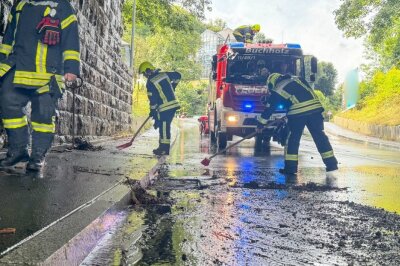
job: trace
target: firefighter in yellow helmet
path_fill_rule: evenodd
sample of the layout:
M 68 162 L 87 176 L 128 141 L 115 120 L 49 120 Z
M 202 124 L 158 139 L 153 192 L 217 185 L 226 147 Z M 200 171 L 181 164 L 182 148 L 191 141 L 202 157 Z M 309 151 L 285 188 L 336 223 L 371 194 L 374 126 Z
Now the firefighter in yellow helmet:
M 0 77 L 2 84 L 0 91 L 0 104 L 3 124 L 8 136 L 8 150 L 6 158 L 0 162 L 0 167 L 10 167 L 20 162 L 28 162 L 26 169 L 33 171 L 40 171 L 43 165 L 46 153 L 51 146 L 55 131 L 55 110 L 57 101 L 62 95 L 64 88 L 63 80 L 72 82 L 76 80 L 80 70 L 80 54 L 77 17 L 71 5 L 68 0 L 30 1 L 15 1 L 8 18 L 8 24 L 0 48 Z M 31 154 L 28 153 L 29 136 L 28 121 L 23 108 L 30 102 L 32 109 L 30 127 L 32 131 Z
M 252 25 L 244 25 L 237 28 L 233 31 L 233 34 L 237 41 L 239 42 L 252 43 L 255 34 L 259 32 L 261 28 L 259 24 L 256 24 Z
M 323 108 L 319 100 L 311 87 L 304 79 L 292 76 L 288 74 L 284 75 L 277 73 L 272 73 L 268 78 L 267 83 L 269 95 L 261 101 L 267 106 L 264 111 L 258 119 L 258 129 L 263 129 L 272 113 L 277 109 L 278 105 L 284 105 L 288 110 L 287 114 L 289 131 L 285 146 L 285 167 L 279 171 L 284 174 L 296 174 L 298 166 L 298 152 L 301 138 L 304 128 L 307 127 L 315 143 L 325 165 L 327 172 L 337 170 L 337 161 L 335 157 L 330 143 L 328 138 L 324 132 L 323 115 L 322 117 Z
M 140 64 L 139 69 L 139 74 L 143 74 L 147 79 L 147 92 L 150 104 L 150 115 L 154 120 L 154 127 L 159 129 L 159 147 L 153 151 L 154 154 L 159 156 L 164 155 L 169 155 L 171 134 L 171 124 L 176 112 L 180 107 L 180 106 L 175 97 L 175 89 L 181 78 L 181 74 L 177 72 L 160 72 L 160 70 L 155 68 L 151 63 L 146 61 Z

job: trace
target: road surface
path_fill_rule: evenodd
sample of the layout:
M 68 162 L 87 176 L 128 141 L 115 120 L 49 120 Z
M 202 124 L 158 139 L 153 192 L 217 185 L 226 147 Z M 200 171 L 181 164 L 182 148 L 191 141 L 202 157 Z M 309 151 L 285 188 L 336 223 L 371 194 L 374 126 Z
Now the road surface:
M 400 265 L 400 216 L 395 213 L 400 211 L 400 160 L 399 151 L 374 148 L 330 136 L 337 157 L 340 163 L 340 170 L 332 176 L 327 177 L 322 161 L 309 135 L 303 136 L 300 150 L 299 175 L 294 178 L 288 178 L 278 173 L 278 169 L 283 166 L 283 148 L 273 143 L 264 153 L 254 153 L 254 140 L 248 140 L 224 155 L 214 158 L 209 167 L 201 166 L 200 161 L 209 154 L 209 143 L 207 138 L 200 138 L 196 121 L 182 118 L 179 122 L 181 133 L 168 161 L 159 171 L 160 179 L 151 187 L 159 195 L 166 195 L 160 204 L 148 205 L 127 214 L 129 222 L 119 231 L 125 232 L 92 253 L 83 265 L 105 264 L 117 261 L 127 264 L 137 262 L 142 265 Z M 142 235 L 133 240 L 132 235 Z

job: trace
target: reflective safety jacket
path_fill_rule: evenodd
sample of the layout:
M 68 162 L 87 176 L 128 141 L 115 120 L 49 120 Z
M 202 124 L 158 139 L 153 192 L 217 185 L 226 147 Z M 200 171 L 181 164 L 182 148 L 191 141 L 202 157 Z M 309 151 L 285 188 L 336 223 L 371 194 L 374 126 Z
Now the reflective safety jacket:
M 177 72 L 161 72 L 155 71 L 148 79 L 146 84 L 148 96 L 150 103 L 150 107 L 152 110 L 156 110 L 160 113 L 172 110 L 176 110 L 180 108 L 179 104 L 175 97 L 174 91 L 181 78 L 181 74 Z
M 13 82 L 15 87 L 20 87 L 30 89 L 47 88 L 52 76 L 54 76 L 60 88 L 63 88 L 62 75 L 68 73 L 79 75 L 80 67 L 80 53 L 77 18 L 71 4 L 66 0 L 20 0 L 15 2 L 8 18 L 8 23 L 2 43 L 0 46 L 0 78 L 12 69 L 15 73 Z M 48 16 L 60 20 L 60 24 L 59 29 L 61 33 L 60 42 L 55 45 L 49 45 L 41 43 L 41 37 L 36 28 L 43 18 Z
M 237 28 L 233 31 L 233 35 L 236 37 L 243 38 L 246 42 L 250 42 L 251 43 L 255 34 L 252 29 L 252 26 L 250 25 L 244 25 Z
M 258 119 L 262 124 L 266 124 L 267 120 L 271 115 L 275 111 L 279 105 L 284 105 L 288 110 L 287 114 L 288 118 L 293 118 L 298 116 L 302 116 L 314 113 L 322 113 L 324 110 L 317 96 L 313 90 L 307 82 L 303 79 L 295 77 L 291 77 L 283 80 L 277 83 L 275 87 L 271 91 L 271 95 L 267 102 L 266 107 L 260 118 Z

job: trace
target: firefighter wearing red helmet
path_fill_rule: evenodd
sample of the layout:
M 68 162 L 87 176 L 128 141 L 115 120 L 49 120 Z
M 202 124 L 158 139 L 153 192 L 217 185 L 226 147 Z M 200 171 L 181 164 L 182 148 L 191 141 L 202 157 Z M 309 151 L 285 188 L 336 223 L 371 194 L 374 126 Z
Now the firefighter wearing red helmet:
M 233 31 L 233 34 L 237 41 L 239 42 L 252 43 L 255 34 L 259 32 L 261 27 L 260 26 L 259 24 L 255 24 L 253 25 L 244 25 L 237 28 Z
M 171 124 L 175 114 L 176 110 L 180 109 L 180 105 L 176 99 L 174 91 L 181 78 L 181 74 L 177 72 L 160 72 L 160 70 L 155 68 L 150 62 L 143 62 L 139 67 L 139 74 L 143 74 L 147 79 L 147 84 L 146 84 L 148 96 L 150 104 L 150 115 L 155 120 L 154 127 L 159 129 L 159 147 L 153 151 L 154 154 L 160 156 L 165 155 L 169 155 L 171 134 Z
M 76 80 L 80 70 L 80 53 L 77 16 L 68 0 L 50 0 L 46 1 L 32 0 L 17 0 L 12 7 L 8 19 L 8 24 L 0 48 L 0 78 L 2 83 L 0 93 L 0 101 L 3 124 L 8 136 L 8 148 L 7 157 L 0 162 L 0 166 L 9 167 L 21 162 L 29 161 L 27 165 L 27 170 L 40 171 L 44 163 L 45 156 L 53 141 L 55 130 L 55 110 L 57 101 L 62 95 L 64 88 L 63 80 L 71 82 Z M 24 108 L 30 101 L 32 108 L 30 126 L 29 128 Z M 32 131 L 31 154 L 28 153 L 28 146 L 30 142 L 29 136 L 30 128 Z
M 267 84 L 270 93 L 268 97 L 264 98 L 263 102 L 266 106 L 265 110 L 258 119 L 258 128 L 261 129 L 267 124 L 268 119 L 278 106 L 282 104 L 287 107 L 288 111 L 287 115 L 289 131 L 285 146 L 285 164 L 284 168 L 279 170 L 282 174 L 296 174 L 298 166 L 298 152 L 301 138 L 304 128 L 307 127 L 310 132 L 319 152 L 326 167 L 326 172 L 337 170 L 337 161 L 335 157 L 330 143 L 328 138 L 324 132 L 323 115 L 322 117 L 323 108 L 319 100 L 313 90 L 305 80 L 300 78 L 289 75 L 284 75 L 277 73 L 273 73 L 268 77 Z

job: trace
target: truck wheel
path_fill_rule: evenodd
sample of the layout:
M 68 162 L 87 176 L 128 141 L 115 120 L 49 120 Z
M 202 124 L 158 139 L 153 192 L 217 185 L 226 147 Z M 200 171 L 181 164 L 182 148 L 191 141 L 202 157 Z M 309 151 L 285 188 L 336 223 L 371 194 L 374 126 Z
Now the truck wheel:
M 213 131 L 211 131 L 209 132 L 210 140 L 211 145 L 215 145 L 217 141 L 215 134 Z
M 221 132 L 217 133 L 217 140 L 218 148 L 221 149 L 225 149 L 227 146 L 227 138 L 226 133 L 222 133 Z

